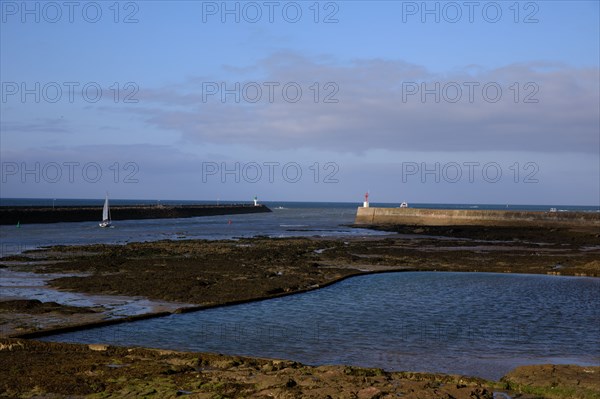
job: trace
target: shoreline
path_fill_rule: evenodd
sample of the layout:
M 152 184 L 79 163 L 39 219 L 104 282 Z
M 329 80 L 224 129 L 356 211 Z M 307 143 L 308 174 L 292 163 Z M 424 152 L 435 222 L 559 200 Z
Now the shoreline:
M 493 274 L 544 275 L 539 273 L 518 273 L 475 271 L 459 271 L 445 270 L 441 271 L 433 270 L 401 269 L 391 269 L 389 270 L 380 270 L 362 271 L 355 274 L 348 275 L 332 281 L 324 283 L 318 286 L 308 288 L 292 292 L 288 292 L 270 296 L 261 297 L 210 305 L 191 305 L 178 308 L 173 311 L 166 311 L 152 312 L 136 315 L 124 316 L 106 320 L 95 321 L 78 324 L 69 325 L 62 327 L 50 328 L 14 334 L 9 334 L 0 338 L 19 339 L 34 339 L 48 337 L 60 334 L 88 330 L 108 326 L 128 323 L 132 323 L 143 320 L 166 317 L 171 315 L 193 313 L 212 309 L 225 308 L 244 304 L 260 302 L 290 296 L 298 295 L 318 290 L 329 287 L 349 279 L 373 275 L 410 272 L 427 273 L 478 273 Z M 600 278 L 599 276 L 576 275 L 564 275 L 553 273 L 545 274 L 550 277 L 585 278 Z
M 64 276 L 50 282 L 53 289 L 101 295 L 107 294 L 143 297 L 152 300 L 163 300 L 169 302 L 178 302 L 184 306 L 159 311 L 80 323 L 75 321 L 65 325 L 8 333 L 3 336 L 18 338 L 34 338 L 151 318 L 163 317 L 172 314 L 185 313 L 266 300 L 308 292 L 333 285 L 349 278 L 374 274 L 409 271 L 416 272 L 438 271 L 537 274 L 594 277 L 600 277 L 600 246 L 582 254 L 581 248 L 589 244 L 588 237 L 594 242 L 596 237 L 589 233 L 578 233 L 569 240 L 575 243 L 556 260 L 554 265 L 546 268 L 526 268 L 521 265 L 514 265 L 510 268 L 487 268 L 459 265 L 465 257 L 471 257 L 481 252 L 500 263 L 506 263 L 502 256 L 513 256 L 518 249 L 524 252 L 537 251 L 536 255 L 543 253 L 551 258 L 558 256 L 553 253 L 548 254 L 550 244 L 527 241 L 531 232 L 524 231 L 524 236 L 512 241 L 505 240 L 505 233 L 514 233 L 514 228 L 503 232 L 501 228 L 492 229 L 472 226 L 367 226 L 376 229 L 386 231 L 391 235 L 365 237 L 256 238 L 233 240 L 167 240 L 138 243 L 59 246 L 26 251 L 21 254 L 0 258 L 0 266 L 15 270 L 27 269 L 35 273 L 58 273 Z M 88 258 L 106 258 L 111 253 L 129 249 L 130 256 L 140 257 L 135 253 L 139 249 L 148 253 L 145 258 L 153 259 L 153 248 L 158 247 L 158 251 L 172 255 L 174 259 L 161 259 L 165 266 L 176 263 L 181 254 L 177 252 L 179 246 L 188 257 L 186 248 L 202 245 L 210 255 L 213 246 L 222 249 L 259 247 L 258 256 L 264 256 L 277 247 L 285 247 L 288 242 L 293 243 L 303 255 L 305 263 L 311 263 L 308 269 L 316 266 L 323 270 L 331 269 L 335 272 L 311 280 L 306 273 L 300 275 L 300 280 L 310 280 L 293 286 L 253 292 L 241 297 L 236 293 L 228 297 L 209 302 L 195 300 L 185 297 L 175 299 L 158 296 L 157 291 L 131 292 L 126 286 L 118 290 L 98 289 L 92 283 L 86 286 L 79 284 L 89 278 L 90 268 L 70 269 L 69 264 Z M 372 262 L 368 259 L 352 253 L 357 246 L 369 251 L 371 244 L 385 247 L 390 242 L 407 243 L 397 249 L 403 255 L 409 254 L 420 257 L 427 255 L 435 262 L 426 263 L 404 256 L 400 257 L 403 262 Z M 589 266 L 582 268 L 567 268 L 560 264 L 560 258 L 570 258 L 575 256 L 590 259 Z M 573 233 L 567 229 L 554 233 L 568 237 Z M 333 246 L 339 253 L 330 260 L 328 256 Z M 55 285 L 56 280 L 65 280 L 77 284 Z M 201 270 L 196 270 L 197 279 L 205 279 L 205 273 Z M 103 269 L 102 265 L 90 266 L 92 270 Z M 549 229 L 535 229 L 533 233 L 546 232 Z M 242 272 L 234 267 L 232 271 L 234 276 Z M 241 278 L 255 278 L 252 272 Z M 223 253 L 220 260 L 227 263 L 227 257 Z M 64 277 L 71 272 L 74 277 Z M 59 270 L 47 270 L 51 266 Z M 19 262 L 27 265 L 19 267 Z M 277 268 L 285 269 L 285 264 Z M 159 270 L 157 276 L 163 277 Z
M 600 367 L 584 367 L 569 365 L 538 365 L 517 367 L 497 381 L 454 374 L 396 371 L 341 365 L 309 366 L 295 361 L 197 352 L 183 352 L 157 349 L 96 344 L 68 344 L 15 339 L 0 339 L 0 365 L 8 377 L 0 380 L 0 393 L 12 397 L 37 397 L 48 394 L 52 397 L 144 397 L 175 398 L 183 395 L 195 398 L 243 397 L 260 398 L 348 398 L 381 399 L 401 396 L 408 399 L 433 399 L 442 398 L 469 399 L 493 399 L 498 397 L 527 399 L 542 398 L 571 398 L 592 399 L 600 393 L 597 377 L 600 373 Z M 35 387 L 31 387 L 31 379 L 36 381 Z
M 308 292 L 327 287 L 353 277 L 385 273 L 433 271 L 536 274 L 598 277 L 600 273 L 600 247 L 596 236 L 589 232 L 575 232 L 565 229 L 512 229 L 506 228 L 397 226 L 390 235 L 366 237 L 257 238 L 234 240 L 185 240 L 103 245 L 60 246 L 30 251 L 0 259 L 10 264 L 9 268 L 49 274 L 57 273 L 74 275 L 51 280 L 52 289 L 98 294 L 143 296 L 152 300 L 177 301 L 193 305 L 166 312 L 158 312 L 88 323 L 77 323 L 37 330 L 30 327 L 0 340 L 0 359 L 8 353 L 1 348 L 8 343 L 22 342 L 38 345 L 34 339 L 55 334 L 203 310 L 266 300 Z M 246 382 L 246 373 L 233 367 L 226 370 Z M 59 358 L 66 344 L 49 344 L 48 351 L 57 350 Z M 436 389 L 420 386 L 418 393 L 429 392 L 434 399 Z M 319 366 L 309 368 L 314 373 L 324 367 L 347 368 L 351 366 Z M 600 386 L 592 386 L 593 395 L 600 394 Z M 88 346 L 74 344 L 79 352 Z M 439 380 L 447 375 L 432 374 Z M 586 373 L 581 366 L 576 373 Z M 157 279 L 162 279 L 161 284 L 155 285 Z M 229 286 L 235 281 L 234 291 Z M 554 378 L 549 374 L 544 381 Z
M 434 272 L 432 271 L 423 271 L 407 269 L 367 271 L 345 276 L 335 280 L 321 284 L 321 285 L 296 291 L 283 293 L 270 296 L 261 297 L 210 305 L 194 305 L 178 308 L 173 311 L 166 311 L 145 313 L 140 315 L 135 315 L 112 319 L 60 327 L 7 335 L 5 338 L 22 339 L 32 339 L 45 337 L 70 332 L 82 331 L 107 326 L 134 322 L 142 320 L 165 317 L 176 314 L 183 314 L 203 311 L 205 310 L 230 307 L 243 304 L 260 302 L 290 296 L 297 295 L 314 291 L 328 287 L 349 279 L 371 275 L 392 273 L 411 272 Z

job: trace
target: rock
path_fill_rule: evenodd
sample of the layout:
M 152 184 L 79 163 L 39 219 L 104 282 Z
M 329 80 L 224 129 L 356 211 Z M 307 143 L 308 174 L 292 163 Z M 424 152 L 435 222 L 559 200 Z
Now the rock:
M 14 347 L 24 348 L 24 347 L 23 343 L 19 342 L 15 342 L 17 343 L 12 344 L 14 343 L 6 344 L 0 343 L 0 351 L 7 350 L 12 351 Z
M 359 391 L 357 395 L 358 399 L 372 399 L 380 397 L 382 393 L 380 390 L 374 387 L 368 387 L 370 388 L 365 388 Z
M 493 399 L 494 397 L 493 393 L 484 388 L 478 388 L 472 391 L 471 392 L 470 397 L 473 399 Z
M 290 378 L 285 385 L 288 388 L 292 388 L 297 386 L 297 382 L 291 378 Z
M 268 363 L 261 367 L 261 371 L 266 373 L 274 371 L 275 369 L 273 365 L 274 364 Z
M 89 344 L 88 347 L 90 350 L 97 351 L 105 351 L 107 350 L 109 346 L 104 344 Z

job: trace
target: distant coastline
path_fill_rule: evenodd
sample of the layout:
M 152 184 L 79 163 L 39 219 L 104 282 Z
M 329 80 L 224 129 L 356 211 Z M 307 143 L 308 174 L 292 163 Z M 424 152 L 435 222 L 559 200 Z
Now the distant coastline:
M 556 208 L 558 212 L 600 212 L 600 205 L 537 204 L 494 204 L 472 203 L 418 203 L 410 201 L 410 208 L 424 209 L 458 209 L 491 210 L 534 211 L 548 211 L 552 208 Z M 101 207 L 105 197 L 100 197 L 95 199 L 75 198 L 0 198 L 0 209 L 4 207 L 28 206 L 33 207 L 63 207 L 78 206 Z M 153 206 L 162 205 L 166 206 L 203 205 L 224 205 L 251 204 L 251 200 L 223 200 L 215 199 L 211 200 L 139 199 L 121 199 L 110 197 L 111 206 Z M 259 197 L 260 203 L 272 209 L 277 207 L 290 208 L 346 208 L 355 210 L 357 206 L 361 205 L 363 201 L 285 201 L 267 200 Z M 393 208 L 399 206 L 401 202 L 383 202 L 371 201 L 371 207 L 378 207 Z
M 123 220 L 179 218 L 237 214 L 262 213 L 272 212 L 269 208 L 263 205 L 243 204 L 234 204 L 230 205 L 184 205 L 176 206 L 158 205 L 116 206 L 111 208 L 112 220 Z M 0 207 L 0 225 L 71 222 L 96 221 L 100 219 L 101 207 L 75 206 L 50 207 L 46 206 L 16 206 L 8 207 Z

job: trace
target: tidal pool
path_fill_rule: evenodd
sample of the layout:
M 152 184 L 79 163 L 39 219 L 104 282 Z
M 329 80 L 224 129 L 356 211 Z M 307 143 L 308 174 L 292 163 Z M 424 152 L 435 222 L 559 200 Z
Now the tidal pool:
M 516 366 L 542 363 L 592 365 L 600 365 L 600 278 L 510 274 L 430 272 L 400 272 L 355 277 L 316 291 L 274 299 L 136 322 L 53 336 L 44 339 L 50 341 L 112 344 L 290 359 L 312 365 L 341 364 L 383 368 L 387 370 L 435 372 L 472 375 L 496 380 Z

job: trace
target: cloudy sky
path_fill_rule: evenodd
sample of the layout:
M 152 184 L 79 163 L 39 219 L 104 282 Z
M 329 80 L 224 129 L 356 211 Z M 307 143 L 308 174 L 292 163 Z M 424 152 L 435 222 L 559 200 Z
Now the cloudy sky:
M 141 199 L 246 200 L 256 195 L 265 200 L 332 201 L 359 201 L 367 190 L 374 202 L 395 202 L 598 205 L 600 201 L 599 2 L 595 1 L 447 2 L 344 1 L 250 2 L 246 1 L 16 2 L 3 0 L 0 41 L 2 197 L 99 198 L 108 190 L 113 198 Z

